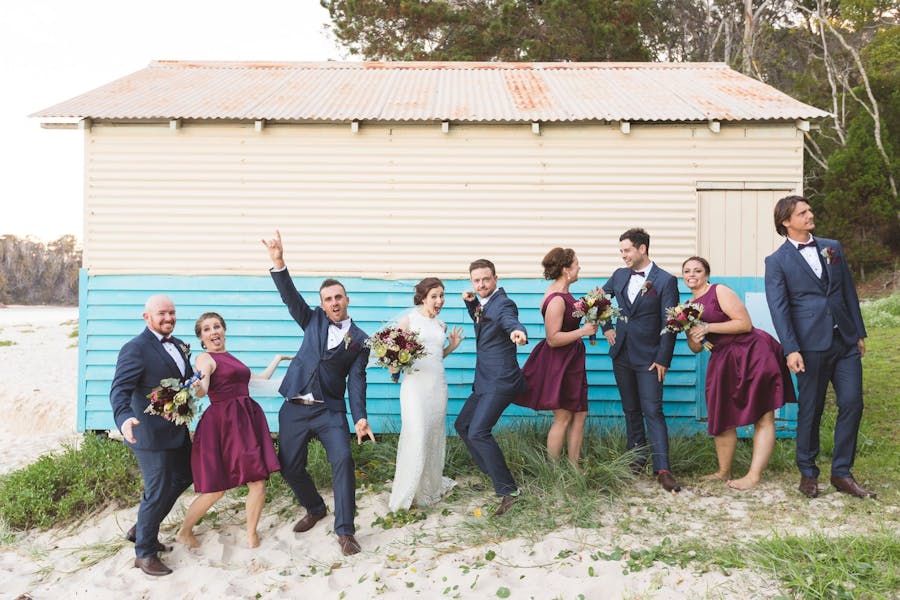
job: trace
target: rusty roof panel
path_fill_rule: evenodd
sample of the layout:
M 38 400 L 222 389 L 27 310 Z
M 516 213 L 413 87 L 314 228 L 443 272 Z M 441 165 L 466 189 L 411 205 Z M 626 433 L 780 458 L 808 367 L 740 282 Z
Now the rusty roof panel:
M 436 62 L 227 62 L 155 61 L 145 68 L 99 88 L 33 114 L 37 118 L 150 119 L 207 119 L 297 121 L 435 121 L 474 122 L 583 121 L 721 121 L 811 119 L 826 117 L 828 113 L 795 100 L 772 87 L 734 71 L 722 63 L 498 63 Z

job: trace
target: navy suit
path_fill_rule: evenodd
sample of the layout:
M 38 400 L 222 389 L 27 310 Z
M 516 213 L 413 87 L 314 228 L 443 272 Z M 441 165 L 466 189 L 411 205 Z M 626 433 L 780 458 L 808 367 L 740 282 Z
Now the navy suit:
M 119 353 L 110 393 L 110 400 L 116 424 L 120 430 L 127 420 L 134 417 L 141 422 L 132 428 L 136 443 L 125 442 L 135 454 L 142 474 L 144 489 L 137 517 L 135 551 L 138 558 L 156 556 L 156 548 L 160 524 L 169 512 L 178 498 L 192 484 L 191 465 L 191 442 L 187 426 L 178 426 L 162 417 L 143 413 L 149 404 L 147 396 L 163 379 L 174 378 L 185 380 L 190 376 L 191 368 L 188 358 L 182 350 L 188 347 L 175 337 L 174 342 L 185 363 L 185 371 L 181 372 L 158 338 L 148 328 L 125 344 Z
M 785 353 L 800 352 L 805 363 L 805 372 L 797 374 L 798 387 L 797 464 L 802 476 L 818 477 L 819 471 L 815 461 L 819 451 L 819 430 L 827 386 L 830 380 L 835 390 L 838 414 L 835 426 L 831 476 L 836 477 L 850 477 L 855 455 L 858 430 L 863 408 L 861 358 L 857 342 L 866 335 L 854 282 L 840 244 L 835 240 L 815 237 L 817 254 L 822 265 L 822 277 L 817 277 L 795 245 L 788 240 L 765 260 L 765 286 L 767 300 L 774 325 Z
M 662 402 L 663 384 L 659 381 L 656 369 L 648 370 L 653 362 L 666 367 L 670 367 L 676 335 L 670 333 L 660 334 L 666 323 L 666 308 L 677 305 L 679 300 L 676 277 L 654 265 L 647 274 L 644 286 L 632 304 L 627 293 L 632 271 L 627 268 L 617 269 L 602 288 L 606 294 L 615 297 L 622 315 L 615 323 L 616 339 L 609 351 L 613 361 L 614 374 L 621 398 L 626 424 L 627 449 L 647 447 L 647 433 L 649 437 L 654 471 L 669 470 L 668 437 Z M 608 323 L 602 329 L 606 331 L 614 327 Z
M 500 287 L 484 306 L 482 314 L 476 318 L 476 308 L 480 303 L 477 298 L 465 304 L 470 316 L 475 322 L 477 353 L 473 392 L 466 401 L 455 422 L 455 429 L 466 445 L 479 468 L 491 478 L 496 494 L 503 496 L 509 495 L 517 490 L 517 486 L 509 470 L 500 448 L 492 434 L 492 430 L 503 412 L 525 385 L 516 354 L 516 344 L 510 340 L 510 333 L 517 330 L 527 334 L 525 327 L 519 322 L 517 306 Z
M 279 457 L 282 475 L 291 487 L 300 503 L 312 514 L 321 514 L 327 509 L 306 468 L 308 459 L 308 442 L 317 437 L 325 448 L 327 457 L 332 466 L 335 503 L 335 533 L 339 535 L 355 534 L 355 472 L 349 442 L 344 395 L 348 390 L 351 413 L 354 423 L 366 418 L 366 368 L 370 351 L 365 346 L 367 335 L 352 321 L 346 340 L 334 348 L 327 349 L 328 331 L 331 321 L 321 307 L 311 308 L 297 290 L 288 271 L 270 271 L 281 297 L 291 315 L 305 332 L 298 354 L 292 360 L 279 390 L 286 400 L 309 393 L 324 404 L 310 406 L 284 402 L 279 413 Z

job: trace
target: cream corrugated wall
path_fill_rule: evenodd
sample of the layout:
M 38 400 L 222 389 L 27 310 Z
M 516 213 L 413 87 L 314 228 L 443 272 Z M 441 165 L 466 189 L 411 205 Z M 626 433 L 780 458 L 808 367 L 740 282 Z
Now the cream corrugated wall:
M 86 135 L 85 265 L 91 274 L 263 274 L 270 264 L 260 240 L 279 228 L 285 241 L 287 261 L 294 275 L 332 273 L 391 279 L 423 276 L 465 277 L 468 262 L 482 256 L 494 260 L 502 277 L 540 277 L 540 259 L 551 246 L 570 246 L 578 252 L 584 276 L 604 276 L 621 264 L 617 250 L 619 233 L 632 226 L 645 227 L 652 236 L 651 257 L 663 267 L 678 273 L 682 259 L 698 251 L 698 182 L 794 182 L 799 190 L 802 176 L 802 137 L 792 124 L 723 125 L 717 134 L 702 125 L 632 125 L 631 134 L 622 134 L 617 126 L 544 124 L 536 136 L 529 125 L 453 125 L 445 135 L 438 124 L 362 125 L 354 134 L 348 124 L 270 125 L 258 133 L 250 123 L 186 123 L 181 129 L 170 129 L 167 124 L 95 124 Z

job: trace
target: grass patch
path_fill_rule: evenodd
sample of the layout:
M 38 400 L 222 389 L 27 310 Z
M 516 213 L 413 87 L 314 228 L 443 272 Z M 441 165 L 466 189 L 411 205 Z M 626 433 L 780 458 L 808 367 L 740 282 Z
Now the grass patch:
M 5 347 L 15 345 L 16 343 L 15 341 L 5 340 L 0 340 L 0 347 Z
M 900 327 L 900 292 L 893 295 L 874 300 L 865 301 L 861 303 L 861 310 L 865 324 L 868 329 L 879 328 L 893 328 Z
M 0 517 L 10 528 L 21 529 L 36 528 L 45 529 L 62 525 L 78 520 L 115 502 L 126 505 L 135 504 L 139 501 L 142 489 L 139 470 L 132 454 L 122 443 L 100 436 L 89 434 L 84 437 L 79 447 L 67 446 L 62 454 L 42 456 L 33 464 L 4 476 L 0 481 Z

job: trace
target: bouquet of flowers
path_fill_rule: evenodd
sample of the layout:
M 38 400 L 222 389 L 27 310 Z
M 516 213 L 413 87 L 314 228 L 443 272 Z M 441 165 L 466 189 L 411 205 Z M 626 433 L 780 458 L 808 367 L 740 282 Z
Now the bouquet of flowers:
M 702 304 L 691 302 L 685 302 L 666 309 L 666 315 L 667 319 L 665 327 L 661 331 L 660 335 L 670 332 L 676 334 L 683 331 L 686 332 L 694 326 L 705 324 L 701 319 L 704 308 Z M 706 350 L 711 351 L 714 345 L 703 338 L 702 345 Z
M 602 288 L 598 287 L 576 301 L 574 306 L 573 317 L 579 318 L 583 317 L 586 323 L 604 325 L 612 319 L 620 317 L 620 312 L 618 308 L 613 306 L 610 297 L 606 295 Z M 591 345 L 596 345 L 596 334 L 589 335 L 589 341 Z
M 372 351 L 378 364 L 391 370 L 391 380 L 395 383 L 399 381 L 400 372 L 414 372 L 413 365 L 418 358 L 426 355 L 425 349 L 419 338 L 418 332 L 396 327 L 384 327 L 367 339 L 366 344 Z
M 144 412 L 153 415 L 160 416 L 178 425 L 189 425 L 197 414 L 196 399 L 191 391 L 190 387 L 202 378 L 202 374 L 198 370 L 189 380 L 183 383 L 179 378 L 168 378 L 160 381 L 160 385 L 153 389 L 146 397 L 151 400 Z

